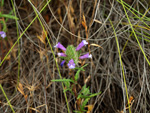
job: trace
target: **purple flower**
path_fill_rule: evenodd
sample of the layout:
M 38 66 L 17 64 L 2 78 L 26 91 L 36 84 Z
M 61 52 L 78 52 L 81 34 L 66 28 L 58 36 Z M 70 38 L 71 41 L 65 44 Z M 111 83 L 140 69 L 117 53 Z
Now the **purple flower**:
M 6 37 L 6 33 L 4 31 L 0 31 L 0 34 L 2 38 L 5 38 Z
M 88 44 L 89 43 L 85 40 L 84 40 L 77 46 L 76 51 L 80 50 L 83 46 Z
M 66 61 L 65 61 L 66 59 L 68 64 L 69 69 L 74 69 L 75 67 L 75 65 L 77 65 L 79 59 L 92 58 L 92 55 L 88 53 L 79 57 L 80 53 L 81 52 L 78 52 L 82 47 L 87 45 L 89 43 L 85 40 L 81 40 L 83 41 L 78 45 L 76 49 L 75 50 L 73 45 L 69 45 L 67 48 L 67 49 L 59 42 L 53 47 L 58 48 L 59 48 L 65 52 L 60 52 L 56 54 L 63 59 L 63 60 L 60 65 L 62 67 Z M 75 59 L 76 62 L 74 62 Z
M 92 58 L 92 55 L 88 53 L 84 55 L 79 57 L 79 59 Z
M 57 44 L 53 47 L 59 48 L 65 51 L 66 51 L 66 49 L 59 41 L 58 44 Z
M 60 57 L 61 56 L 65 57 L 68 56 L 64 53 L 58 53 L 56 54 Z
M 61 65 L 62 68 L 65 62 L 65 60 L 63 60 L 60 65 Z
M 69 69 L 71 69 L 75 68 L 75 64 L 72 58 L 67 65 L 68 65 Z

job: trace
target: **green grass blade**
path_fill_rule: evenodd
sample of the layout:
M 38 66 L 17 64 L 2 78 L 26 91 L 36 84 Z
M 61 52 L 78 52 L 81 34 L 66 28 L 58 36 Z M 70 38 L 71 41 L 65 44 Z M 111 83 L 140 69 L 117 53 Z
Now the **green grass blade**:
M 129 23 L 133 33 L 136 39 L 141 50 L 146 60 L 150 67 L 150 63 L 145 53 L 144 52 L 144 51 L 140 43 L 134 30 L 133 25 L 132 25 L 128 15 L 126 11 L 125 7 L 122 0 L 121 1 L 121 3 L 125 12 L 125 14 Z
M 121 65 L 122 71 L 124 82 L 126 93 L 128 104 L 129 108 L 129 112 L 131 113 L 131 110 L 129 102 L 128 89 L 127 88 L 125 76 L 124 71 L 122 60 L 121 55 L 119 44 L 115 30 L 113 25 L 111 21 L 110 19 L 110 22 L 113 29 L 116 41 L 118 50 L 120 63 Z
M 10 107 L 13 113 L 15 113 L 15 112 L 7 96 L 1 84 L 0 83 L 0 87 L 8 103 L 8 104 Z
M 0 17 L 3 17 L 11 19 L 15 19 L 16 20 L 17 19 L 18 20 L 20 19 L 12 15 L 6 14 L 1 14 L 0 12 Z
M 50 80 L 53 82 L 70 82 L 74 83 L 74 81 L 70 79 L 56 79 L 54 80 Z

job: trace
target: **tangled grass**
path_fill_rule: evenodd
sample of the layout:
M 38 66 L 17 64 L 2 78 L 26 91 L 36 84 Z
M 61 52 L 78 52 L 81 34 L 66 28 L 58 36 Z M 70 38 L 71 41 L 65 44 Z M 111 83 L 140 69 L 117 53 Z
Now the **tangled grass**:
M 146 0 L 67 0 L 53 0 L 48 3 L 50 1 L 44 0 L 34 0 L 30 1 L 24 0 L 16 1 L 5 0 L 4 5 L 0 8 L 6 15 L 12 11 L 14 16 L 15 14 L 19 20 L 10 19 L 6 22 L 7 17 L 0 19 L 7 25 L 7 39 L 0 39 L 0 56 L 1 60 L 0 69 L 0 82 L 1 86 L 0 95 L 0 113 L 9 113 L 13 112 L 12 109 L 17 113 L 68 113 L 67 103 L 68 105 L 71 113 L 76 109 L 75 105 L 76 101 L 74 97 L 66 91 L 67 101 L 65 99 L 61 83 L 53 82 L 51 80 L 60 78 L 60 75 L 66 78 L 70 78 L 70 71 L 66 65 L 62 68 L 55 63 L 60 64 L 60 59 L 55 56 L 57 50 L 52 47 L 59 41 L 66 47 L 70 44 L 77 46 L 82 39 L 86 40 L 90 43 L 87 48 L 82 50 L 84 52 L 89 51 L 92 55 L 92 60 L 86 60 L 80 63 L 82 66 L 85 62 L 89 64 L 81 74 L 78 83 L 81 87 L 85 84 L 89 85 L 91 93 L 102 92 L 101 94 L 90 99 L 89 105 L 93 105 L 92 113 L 126 113 L 130 112 L 135 113 L 150 113 L 150 62 L 149 64 L 150 57 L 150 35 L 149 18 L 150 14 L 149 10 L 150 2 Z M 80 91 L 80 87 L 78 87 L 78 91 Z M 1 92 L 3 88 L 5 92 Z M 46 39 L 45 33 L 48 37 Z M 6 98 L 7 95 L 8 101 Z

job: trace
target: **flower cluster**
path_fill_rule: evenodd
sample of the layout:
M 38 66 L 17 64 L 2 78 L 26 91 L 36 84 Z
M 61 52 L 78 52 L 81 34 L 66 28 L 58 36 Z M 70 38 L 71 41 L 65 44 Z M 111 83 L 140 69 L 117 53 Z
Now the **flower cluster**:
M 67 64 L 69 68 L 70 69 L 74 69 L 76 64 L 77 64 L 78 60 L 79 59 L 92 58 L 92 55 L 88 53 L 82 56 L 80 56 L 80 51 L 79 51 L 82 47 L 87 45 L 89 43 L 85 40 L 81 40 L 83 41 L 78 45 L 76 49 L 75 50 L 74 46 L 71 45 L 67 47 L 67 49 L 59 42 L 53 47 L 58 48 L 64 51 L 66 53 L 60 52 L 62 53 L 57 53 L 58 56 L 64 59 L 61 63 L 61 65 L 60 63 L 61 67 L 63 66 L 66 61 L 67 61 L 68 64 Z
M 0 34 L 2 38 L 5 38 L 6 37 L 6 33 L 4 31 L 0 31 Z

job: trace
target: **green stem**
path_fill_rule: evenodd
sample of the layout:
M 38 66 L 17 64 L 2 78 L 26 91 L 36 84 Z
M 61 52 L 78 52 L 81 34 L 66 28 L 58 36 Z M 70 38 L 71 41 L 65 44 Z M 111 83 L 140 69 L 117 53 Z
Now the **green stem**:
M 114 31 L 114 33 L 117 45 L 119 55 L 119 59 L 121 64 L 122 71 L 124 82 L 126 93 L 128 104 L 129 108 L 129 112 L 131 113 L 130 103 L 129 100 L 127 87 L 126 82 L 126 78 L 125 77 L 123 65 L 121 56 L 119 44 L 115 30 L 111 20 L 110 21 L 110 22 Z

